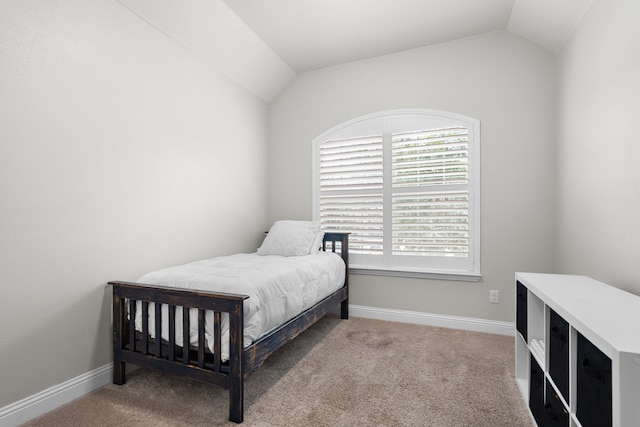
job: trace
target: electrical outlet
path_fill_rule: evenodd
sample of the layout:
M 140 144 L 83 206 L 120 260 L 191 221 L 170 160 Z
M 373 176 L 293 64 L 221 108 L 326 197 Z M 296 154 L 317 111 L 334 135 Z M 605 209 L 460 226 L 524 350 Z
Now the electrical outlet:
M 489 293 L 489 302 L 492 303 L 499 303 L 499 291 L 497 290 L 490 290 Z

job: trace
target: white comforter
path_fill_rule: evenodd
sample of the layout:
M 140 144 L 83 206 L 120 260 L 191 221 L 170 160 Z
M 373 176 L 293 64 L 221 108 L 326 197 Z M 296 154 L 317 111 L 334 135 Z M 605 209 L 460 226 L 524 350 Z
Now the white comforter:
M 143 275 L 137 282 L 181 288 L 213 291 L 249 295 L 244 304 L 244 342 L 245 348 L 261 336 L 307 309 L 333 292 L 343 286 L 345 277 L 345 264 L 339 255 L 329 252 L 321 252 L 315 255 L 285 257 L 279 256 L 262 256 L 255 254 L 238 254 L 199 261 L 160 270 Z M 228 315 L 223 314 L 222 323 L 222 360 L 228 360 L 229 346 Z M 205 319 L 205 333 L 208 347 L 213 353 L 213 313 L 207 312 Z M 197 310 L 190 310 L 190 345 L 197 345 Z M 168 341 L 168 308 L 163 305 L 162 322 L 162 337 Z M 179 311 L 176 320 L 176 344 L 182 346 L 182 317 Z M 155 338 L 154 317 L 154 304 L 149 304 L 149 331 L 151 336 Z M 142 325 L 141 308 L 136 309 L 136 327 L 139 331 Z

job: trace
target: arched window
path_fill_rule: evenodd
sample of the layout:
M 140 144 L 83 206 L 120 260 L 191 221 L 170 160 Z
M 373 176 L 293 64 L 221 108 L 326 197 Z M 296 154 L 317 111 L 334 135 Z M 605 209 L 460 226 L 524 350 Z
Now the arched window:
M 479 248 L 480 184 L 480 124 L 478 120 L 452 113 L 428 110 L 402 110 L 372 114 L 346 122 L 318 136 L 313 142 L 314 218 L 320 221 L 324 229 L 350 232 L 350 264 L 361 273 L 421 276 L 432 274 L 462 280 L 477 280 L 480 272 Z

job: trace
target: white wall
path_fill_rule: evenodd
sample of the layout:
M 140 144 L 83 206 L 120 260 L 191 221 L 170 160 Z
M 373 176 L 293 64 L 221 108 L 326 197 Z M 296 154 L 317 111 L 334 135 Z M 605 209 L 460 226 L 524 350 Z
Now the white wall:
M 110 290 L 105 285 L 108 280 L 134 280 L 145 271 L 204 257 L 255 249 L 266 226 L 267 136 L 268 106 L 115 1 L 97 0 L 14 0 L 0 2 L 0 288 L 2 299 L 0 314 L 0 407 L 107 364 L 111 361 Z
M 640 27 L 640 3 L 632 0 L 596 0 L 559 57 L 558 123 L 557 267 L 558 272 L 588 275 L 615 286 L 640 294 L 640 274 L 637 268 L 638 246 L 640 239 L 640 128 L 638 124 L 640 116 Z
M 352 275 L 350 303 L 359 305 L 505 321 L 513 321 L 513 280 L 515 271 L 551 271 L 553 267 L 553 239 L 555 59 L 553 54 L 507 32 L 498 32 L 448 43 L 299 74 L 272 105 L 270 124 L 270 171 L 269 220 L 288 218 L 307 219 L 312 217 L 311 142 L 317 135 L 345 121 L 366 114 L 395 108 L 423 108 L 449 111 L 477 118 L 481 121 L 482 146 L 481 150 L 482 282 L 476 283 Z M 501 304 L 488 303 L 489 289 L 501 290 Z

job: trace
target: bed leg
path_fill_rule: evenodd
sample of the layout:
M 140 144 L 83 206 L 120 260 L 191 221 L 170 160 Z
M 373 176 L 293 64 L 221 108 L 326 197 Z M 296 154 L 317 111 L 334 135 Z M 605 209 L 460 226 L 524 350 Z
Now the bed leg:
M 125 300 L 121 296 L 121 291 L 118 286 L 114 286 L 113 291 L 113 374 L 113 383 L 117 385 L 121 385 L 125 383 L 126 379 L 125 374 L 125 362 L 122 361 L 120 352 L 123 347 L 123 341 L 125 334 L 125 312 Z
M 230 407 L 229 420 L 236 423 L 243 423 L 243 414 L 244 410 L 243 405 L 243 399 L 244 401 L 243 393 L 239 393 L 239 395 L 230 390 Z M 242 389 L 244 385 L 240 385 L 239 388 Z
M 341 319 L 348 319 L 349 317 L 348 299 L 341 302 Z
M 126 381 L 125 368 L 125 362 L 119 362 L 115 360 L 114 361 L 113 380 L 113 384 L 119 385 L 123 385 Z
M 244 359 L 244 345 L 244 326 L 243 301 L 239 301 L 229 313 L 229 332 L 230 336 L 229 363 L 229 394 L 230 398 L 229 407 L 229 420 L 236 423 L 242 423 L 244 412 L 244 369 L 243 365 Z

